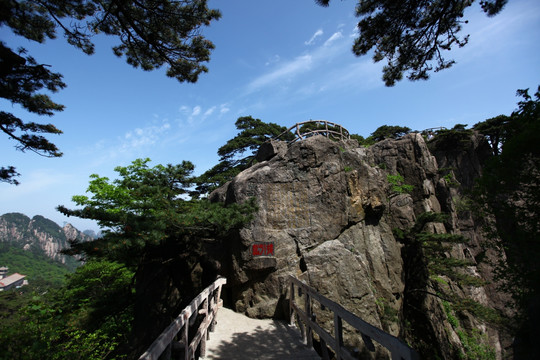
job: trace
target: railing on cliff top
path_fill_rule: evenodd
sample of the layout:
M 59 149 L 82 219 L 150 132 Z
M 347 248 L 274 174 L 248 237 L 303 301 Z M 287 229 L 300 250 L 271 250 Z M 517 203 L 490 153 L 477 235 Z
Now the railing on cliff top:
M 312 120 L 308 121 L 297 123 L 291 127 L 274 138 L 276 141 L 281 137 L 287 133 L 292 131 L 296 138 L 288 143 L 292 143 L 315 135 L 322 135 L 328 138 L 330 137 L 335 138 L 342 140 L 350 138 L 350 134 L 348 130 L 338 124 L 324 120 Z M 314 124 L 315 128 L 309 128 L 308 126 L 308 131 L 302 133 L 302 126 L 307 124 Z
M 215 282 L 201 292 L 160 335 L 150 346 L 144 354 L 140 356 L 139 360 L 144 360 L 171 359 L 172 348 L 175 344 L 184 349 L 184 360 L 194 359 L 197 348 L 200 346 L 200 353 L 204 358 L 206 350 L 206 342 L 209 338 L 209 331 L 214 332 L 215 320 L 218 310 L 224 304 L 220 298 L 222 286 L 226 283 L 226 278 L 218 278 Z M 194 324 L 199 314 L 205 315 L 190 343 L 188 343 L 188 339 L 189 327 Z M 180 339 L 180 342 L 175 341 L 177 334 Z M 178 334 L 182 330 L 182 334 Z
M 343 320 L 359 331 L 366 346 L 370 351 L 376 351 L 372 339 L 390 351 L 393 360 L 418 360 L 418 355 L 414 350 L 397 338 L 389 334 L 378 328 L 371 325 L 347 310 L 340 305 L 319 294 L 316 290 L 290 275 L 290 296 L 289 300 L 290 316 L 290 324 L 294 326 L 294 316 L 296 312 L 296 319 L 304 341 L 309 346 L 313 346 L 312 332 L 316 332 L 320 339 L 323 359 L 329 359 L 328 346 L 334 351 L 336 360 L 342 359 L 353 360 L 357 358 L 344 346 L 343 339 Z M 333 336 L 319 325 L 312 307 L 312 299 L 319 302 L 321 310 L 330 310 L 333 314 L 334 319 L 333 323 L 334 327 Z M 295 293 L 299 296 L 304 296 L 304 309 L 303 311 L 295 301 Z

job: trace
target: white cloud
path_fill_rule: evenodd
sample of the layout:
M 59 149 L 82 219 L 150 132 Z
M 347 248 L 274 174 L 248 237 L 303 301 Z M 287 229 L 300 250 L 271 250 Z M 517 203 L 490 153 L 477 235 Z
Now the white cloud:
M 226 103 L 220 105 L 220 114 L 222 115 L 228 113 L 230 110 L 229 105 Z
M 193 108 L 192 115 L 192 116 L 196 116 L 200 114 L 201 110 L 201 107 L 200 106 L 196 106 Z
M 297 57 L 291 61 L 284 64 L 273 71 L 269 73 L 263 75 L 257 78 L 251 82 L 248 86 L 248 92 L 252 92 L 257 90 L 265 86 L 270 85 L 279 81 L 283 81 L 291 78 L 300 73 L 308 71 L 310 69 L 312 62 L 312 56 L 308 54 Z
M 357 26 L 355 25 L 351 32 L 350 31 L 349 38 L 357 38 L 359 35 L 359 31 Z
M 370 89 L 382 87 L 383 83 L 381 80 L 382 68 L 384 64 L 380 63 L 374 63 L 369 59 L 355 61 L 341 68 L 336 69 L 323 79 L 321 79 L 321 91 L 349 88 L 362 89 Z
M 309 51 L 289 61 L 280 61 L 272 70 L 262 74 L 247 84 L 244 96 L 267 87 L 279 85 L 283 91 L 291 89 L 291 81 L 306 73 L 311 74 L 318 79 L 322 74 L 314 74 L 320 66 L 333 60 L 337 57 L 345 59 L 350 56 L 350 39 L 344 38 L 342 30 L 334 32 L 322 45 L 313 48 Z M 311 38 L 322 36 L 322 30 L 318 31 Z
M 205 118 L 213 114 L 213 113 L 216 109 L 216 106 L 214 106 L 205 111 L 205 113 L 203 115 Z
M 280 56 L 276 54 L 277 55 L 275 55 L 266 62 L 265 65 L 266 66 L 279 62 L 281 60 Z
M 3 187 L 0 192 L 3 201 L 7 201 L 12 199 L 16 199 L 18 196 L 32 194 L 38 192 L 42 193 L 59 184 L 67 185 L 74 176 L 59 172 L 58 170 L 46 169 L 38 169 L 25 174 L 21 182 L 18 186 Z
M 312 45 L 317 37 L 321 36 L 323 35 L 323 31 L 322 29 L 318 29 L 312 36 L 309 40 L 304 42 L 306 46 L 307 45 Z
M 329 46 L 336 41 L 344 37 L 341 31 L 338 32 L 335 32 L 331 37 L 326 40 L 323 46 L 327 47 Z
M 148 126 L 143 128 L 137 128 L 131 131 L 128 131 L 121 140 L 119 148 L 112 151 L 115 152 L 128 152 L 147 145 L 153 145 L 160 141 L 170 128 L 170 124 L 164 120 L 161 124 L 153 125 Z
M 483 12 L 479 12 L 472 14 L 467 25 L 465 25 L 461 35 L 470 34 L 469 42 L 464 48 L 454 48 L 452 54 L 446 52 L 448 58 L 455 58 L 460 64 L 468 62 L 476 61 L 477 58 L 491 54 L 498 57 L 499 52 L 513 51 L 513 47 L 517 45 L 522 39 L 521 33 L 526 32 L 538 32 L 538 24 L 540 24 L 540 7 L 537 1 L 524 1 L 520 2 L 511 2 L 503 9 L 501 13 L 494 17 L 487 17 Z

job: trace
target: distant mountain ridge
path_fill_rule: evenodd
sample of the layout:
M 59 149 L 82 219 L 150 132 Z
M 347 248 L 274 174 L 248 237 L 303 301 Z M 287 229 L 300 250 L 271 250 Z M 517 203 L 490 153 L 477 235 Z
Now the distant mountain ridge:
M 73 257 L 60 254 L 59 251 L 70 246 L 68 240 L 77 239 L 81 241 L 88 241 L 94 239 L 69 224 L 61 227 L 55 222 L 40 215 L 37 215 L 32 218 L 20 213 L 6 213 L 0 217 L 0 243 L 8 243 L 13 246 L 37 254 L 42 254 L 71 268 L 78 266 L 79 262 Z

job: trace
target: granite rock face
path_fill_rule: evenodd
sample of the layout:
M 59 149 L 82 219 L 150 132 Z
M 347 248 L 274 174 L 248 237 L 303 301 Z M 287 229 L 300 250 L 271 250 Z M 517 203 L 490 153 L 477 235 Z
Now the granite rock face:
M 457 213 L 453 199 L 463 190 L 461 185 L 453 188 L 442 176 L 438 162 L 420 134 L 409 134 L 400 139 L 382 141 L 368 148 L 360 147 L 355 140 L 335 142 L 318 135 L 288 146 L 276 141 L 265 145 L 258 156 L 260 162 L 241 173 L 229 183 L 211 194 L 210 199 L 227 203 L 240 202 L 255 196 L 259 208 L 252 222 L 227 241 L 221 261 L 222 274 L 228 278 L 227 302 L 236 310 L 252 317 L 286 317 L 288 309 L 288 276 L 292 275 L 303 280 L 319 292 L 370 323 L 396 336 L 407 337 L 404 304 L 409 270 L 404 260 L 403 245 L 395 238 L 392 230 L 411 228 L 419 215 L 425 212 L 448 212 L 451 219 L 446 223 L 431 223 L 431 230 L 436 233 L 462 233 L 471 239 L 471 249 L 464 245 L 454 245 L 452 256 L 463 258 L 474 256 L 481 237 L 472 217 Z M 440 298 L 425 295 L 419 305 L 425 314 L 423 325 L 429 339 L 436 341 L 442 355 L 447 358 L 454 358 L 464 346 L 449 322 Z M 475 138 L 467 155 L 440 158 L 457 169 L 453 175 L 457 184 L 461 181 L 468 182 L 481 171 L 477 158 L 483 142 Z M 489 307 L 500 307 L 500 298 L 487 296 L 494 291 L 483 287 L 457 289 L 464 296 L 469 296 Z M 497 331 L 471 317 L 464 320 L 469 327 L 482 329 L 501 358 L 501 342 Z M 274 244 L 274 256 L 256 257 L 252 255 L 252 244 L 262 242 Z M 403 176 L 403 183 L 414 186 L 411 192 L 395 192 L 388 180 L 388 174 Z M 346 335 L 348 342 L 362 351 L 364 346 L 350 330 Z M 331 327 L 332 319 L 321 311 L 317 321 Z M 471 266 L 469 270 L 473 275 L 486 270 Z
M 39 215 L 34 216 L 32 219 L 23 214 L 17 213 L 8 213 L 0 216 L 0 242 L 10 243 L 11 245 L 22 248 L 25 250 L 41 253 L 54 260 L 74 268 L 78 265 L 79 261 L 72 257 L 61 254 L 60 251 L 69 247 L 68 240 L 78 239 L 80 241 L 87 241 L 92 239 L 75 228 L 69 223 L 62 227 L 50 220 Z

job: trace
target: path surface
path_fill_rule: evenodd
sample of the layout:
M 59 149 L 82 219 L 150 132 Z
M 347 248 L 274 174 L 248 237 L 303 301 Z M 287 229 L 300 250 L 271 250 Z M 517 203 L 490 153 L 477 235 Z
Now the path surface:
M 227 308 L 220 308 L 217 314 L 217 324 L 214 332 L 210 333 L 210 338 L 207 342 L 207 349 L 205 359 L 231 359 L 248 360 L 259 359 L 263 360 L 270 359 L 320 359 L 315 350 L 303 345 L 299 330 L 289 327 L 284 321 L 251 319 L 244 315 L 236 313 Z

